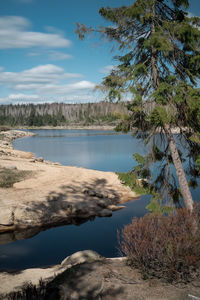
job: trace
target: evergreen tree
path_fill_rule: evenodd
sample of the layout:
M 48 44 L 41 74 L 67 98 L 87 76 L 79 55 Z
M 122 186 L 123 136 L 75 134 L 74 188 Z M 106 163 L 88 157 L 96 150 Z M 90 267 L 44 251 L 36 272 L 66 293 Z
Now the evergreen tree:
M 118 49 L 122 55 L 115 57 L 119 65 L 103 80 L 101 87 L 103 91 L 107 91 L 110 100 L 120 100 L 124 93 L 133 99 L 128 107 L 133 113 L 120 129 L 129 130 L 137 127 L 136 136 L 150 142 L 154 141 L 151 152 L 145 159 L 149 162 L 153 159 L 163 162 L 162 173 L 154 182 L 157 187 L 163 188 L 162 181 L 168 186 L 170 195 L 176 199 L 179 195 L 179 191 L 168 177 L 172 162 L 174 166 L 185 205 L 189 210 L 193 210 L 193 201 L 189 187 L 183 167 L 183 160 L 178 141 L 184 141 L 187 152 L 191 159 L 189 163 L 193 186 L 199 173 L 195 162 L 199 153 L 200 117 L 200 90 L 197 86 L 200 75 L 200 17 L 190 17 L 186 11 L 189 6 L 189 0 L 136 0 L 129 7 L 124 6 L 117 8 L 100 8 L 99 13 L 106 20 L 112 22 L 113 26 L 97 28 L 88 27 L 78 23 L 76 31 L 82 40 L 87 32 L 99 32 L 110 41 L 117 43 Z M 165 142 L 161 147 L 154 138 L 158 135 L 158 131 Z M 178 127 L 181 133 L 176 140 L 172 132 L 173 127 Z

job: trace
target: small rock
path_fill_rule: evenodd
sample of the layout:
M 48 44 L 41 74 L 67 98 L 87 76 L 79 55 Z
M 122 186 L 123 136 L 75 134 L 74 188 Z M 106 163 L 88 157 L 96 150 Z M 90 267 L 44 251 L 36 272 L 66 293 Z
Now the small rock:
M 98 214 L 99 217 L 108 217 L 112 216 L 112 211 L 108 209 L 105 209 L 101 210 Z
M 1 141 L 1 144 L 7 146 L 10 144 L 6 141 Z
M 45 160 L 41 157 L 39 157 L 34 160 L 38 162 L 43 162 Z
M 30 159 L 29 162 L 34 163 L 35 163 L 36 160 L 34 159 Z
M 60 166 L 61 166 L 61 164 L 57 162 L 56 162 L 54 163 L 53 164 L 53 165 Z
M 113 205 L 109 205 L 107 208 L 113 211 L 117 211 L 122 209 L 127 207 L 125 206 L 121 206 Z

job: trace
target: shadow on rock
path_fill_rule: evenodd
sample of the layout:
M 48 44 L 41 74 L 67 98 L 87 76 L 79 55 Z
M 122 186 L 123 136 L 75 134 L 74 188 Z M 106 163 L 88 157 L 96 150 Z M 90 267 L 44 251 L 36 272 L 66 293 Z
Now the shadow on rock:
M 117 205 L 120 201 L 120 195 L 110 187 L 105 179 L 95 179 L 92 183 L 84 182 L 81 185 L 80 182 L 74 182 L 74 184 L 69 186 L 65 185 L 61 186 L 59 192 L 51 192 L 48 194 L 45 202 L 32 202 L 26 207 L 22 207 L 18 206 L 14 212 L 14 216 L 16 224 L 16 230 L 0 234 L 0 244 L 5 244 L 13 241 L 26 239 L 34 236 L 43 231 L 52 227 L 74 224 L 75 225 L 79 225 L 88 221 L 88 220 L 93 221 L 96 216 L 103 217 L 108 217 L 112 216 L 112 211 L 118 209 Z

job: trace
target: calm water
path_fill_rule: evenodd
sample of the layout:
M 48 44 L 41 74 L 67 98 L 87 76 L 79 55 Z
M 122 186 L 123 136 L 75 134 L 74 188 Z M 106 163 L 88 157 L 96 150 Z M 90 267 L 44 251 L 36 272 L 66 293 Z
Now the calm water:
M 89 221 L 79 226 L 69 225 L 50 229 L 40 233 L 33 237 L 25 240 L 21 240 L 6 244 L 0 246 L 0 269 L 20 269 L 34 267 L 45 266 L 59 263 L 67 256 L 77 251 L 88 249 L 94 250 L 106 257 L 113 257 L 119 255 L 117 239 L 117 229 L 121 229 L 124 225 L 130 223 L 134 216 L 140 217 L 146 213 L 145 207 L 149 201 L 148 196 L 142 196 L 139 200 L 127 203 L 125 209 L 114 213 L 111 218 L 95 218 L 94 222 Z M 105 171 L 114 171 L 125 172 L 131 170 L 135 163 L 132 156 L 135 151 L 143 155 L 146 151 L 143 144 L 130 135 L 116 134 L 111 131 L 69 130 L 31 130 L 38 135 L 31 137 L 27 137 L 14 141 L 14 146 L 16 149 L 33 152 L 36 157 L 42 156 L 45 160 L 56 161 L 65 165 L 82 166 L 87 168 Z M 199 189 L 193 192 L 193 197 L 197 200 L 199 193 Z
M 114 257 L 119 255 L 117 239 L 117 229 L 123 228 L 123 225 L 131 222 L 133 216 L 143 216 L 148 200 L 146 199 L 128 203 L 126 208 L 120 211 L 115 212 L 111 218 L 96 218 L 93 222 L 89 221 L 79 226 L 69 225 L 50 229 L 40 233 L 32 238 L 26 240 L 22 240 L 3 245 L 0 246 L 0 269 L 20 269 L 43 266 L 46 266 L 60 263 L 65 257 L 77 251 L 89 249 L 95 250 L 102 255 L 108 257 Z
M 38 135 L 15 140 L 13 144 L 16 149 L 33 152 L 36 157 L 42 156 L 46 160 L 57 162 L 59 162 L 64 165 L 78 166 L 105 171 L 114 171 L 125 172 L 132 169 L 135 163 L 132 157 L 133 153 L 136 152 L 142 154 L 146 151 L 142 142 L 134 138 L 129 134 L 116 134 L 112 131 L 73 130 L 30 130 Z

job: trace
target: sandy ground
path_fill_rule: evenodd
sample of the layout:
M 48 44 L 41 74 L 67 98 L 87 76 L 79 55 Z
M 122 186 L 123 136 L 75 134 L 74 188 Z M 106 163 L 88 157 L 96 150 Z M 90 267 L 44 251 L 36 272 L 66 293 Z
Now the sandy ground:
M 31 162 L 31 160 L 13 156 L 0 156 L 0 163 L 1 167 L 10 168 L 15 167 L 19 170 L 25 170 L 32 171 L 33 173 L 32 177 L 19 182 L 15 183 L 13 187 L 7 189 L 1 188 L 0 201 L 12 204 L 17 202 L 25 204 L 27 201 L 44 202 L 47 194 L 53 196 L 54 195 L 63 193 L 67 190 L 67 196 L 70 201 L 75 201 L 79 196 L 81 200 L 84 200 L 83 189 L 87 187 L 91 187 L 100 193 L 107 192 L 114 193 L 120 196 L 120 202 L 125 202 L 139 197 L 128 188 L 123 186 L 115 173 L 109 172 L 104 172 L 82 168 L 66 166 L 60 166 L 53 163 L 43 162 Z M 19 153 L 19 151 L 12 150 L 12 153 Z

